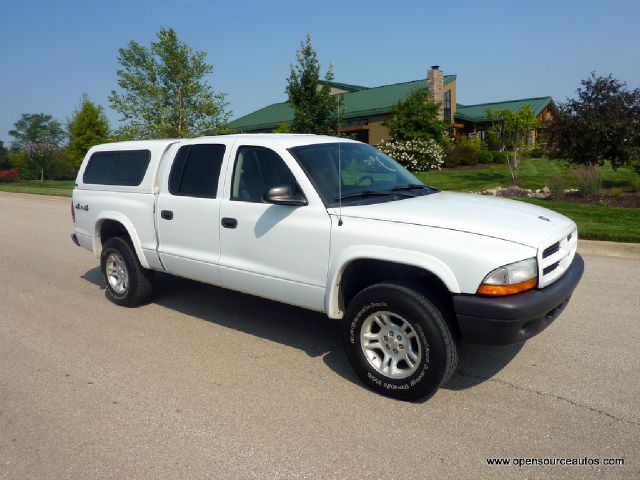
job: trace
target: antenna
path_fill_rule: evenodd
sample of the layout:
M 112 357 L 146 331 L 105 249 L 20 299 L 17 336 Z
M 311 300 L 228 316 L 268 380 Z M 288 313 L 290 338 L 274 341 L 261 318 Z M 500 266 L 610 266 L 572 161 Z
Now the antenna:
M 339 199 L 338 226 L 343 226 L 342 213 L 342 191 L 341 162 L 341 140 L 339 128 L 340 128 L 339 121 L 340 123 L 340 106 L 341 94 L 338 94 L 337 111 L 337 124 L 338 146 L 338 171 Z

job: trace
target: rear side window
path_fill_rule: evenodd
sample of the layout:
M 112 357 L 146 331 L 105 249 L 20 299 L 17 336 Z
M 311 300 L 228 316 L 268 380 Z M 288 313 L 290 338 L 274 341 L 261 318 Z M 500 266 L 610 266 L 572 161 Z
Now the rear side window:
M 145 175 L 150 159 L 151 154 L 149 150 L 124 150 L 122 151 L 113 151 L 97 152 L 91 155 L 83 176 L 83 183 L 88 184 L 135 186 L 140 185 Z
M 188 145 L 180 148 L 173 163 L 169 179 L 169 192 L 174 195 L 208 198 L 216 198 L 220 172 L 225 150 L 225 145 L 215 144 L 202 144 L 200 145 Z

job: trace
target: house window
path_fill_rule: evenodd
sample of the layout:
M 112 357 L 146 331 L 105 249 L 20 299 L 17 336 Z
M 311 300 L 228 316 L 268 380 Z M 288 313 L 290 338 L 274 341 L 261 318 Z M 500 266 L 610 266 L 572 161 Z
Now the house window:
M 346 126 L 361 126 L 366 125 L 368 124 L 368 120 L 364 119 L 365 120 L 362 119 L 358 120 L 350 120 L 343 122 L 343 125 Z
M 451 90 L 448 90 L 444 92 L 443 96 L 443 100 L 444 120 L 447 122 L 451 122 L 452 118 L 451 117 Z

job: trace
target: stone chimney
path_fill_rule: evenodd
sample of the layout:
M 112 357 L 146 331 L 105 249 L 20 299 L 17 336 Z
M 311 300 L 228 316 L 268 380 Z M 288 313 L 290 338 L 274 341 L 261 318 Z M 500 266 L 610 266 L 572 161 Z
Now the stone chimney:
M 444 117 L 444 111 L 443 106 L 444 96 L 443 73 L 437 64 L 430 67 L 427 73 L 428 97 L 429 101 L 440 104 L 439 117 L 442 121 Z

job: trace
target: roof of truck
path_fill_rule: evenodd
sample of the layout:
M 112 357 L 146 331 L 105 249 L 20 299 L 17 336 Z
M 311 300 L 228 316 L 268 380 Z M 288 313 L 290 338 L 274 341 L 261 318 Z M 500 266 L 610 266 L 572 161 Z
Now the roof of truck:
M 236 134 L 217 136 L 205 136 L 194 138 L 151 140 L 141 140 L 118 142 L 111 143 L 98 146 L 97 150 L 121 150 L 147 148 L 156 149 L 163 149 L 170 144 L 178 142 L 191 143 L 199 140 L 203 141 L 222 140 L 249 140 L 254 141 L 258 139 L 277 144 L 285 148 L 318 143 L 353 142 L 353 140 L 330 136 L 310 134 L 285 134 L 263 133 L 250 133 L 248 134 Z
M 248 134 L 236 134 L 214 137 L 200 137 L 206 139 L 216 138 L 225 139 L 231 138 L 241 140 L 250 140 L 254 141 L 257 139 L 275 143 L 285 148 L 288 148 L 303 145 L 322 143 L 349 142 L 354 142 L 350 139 L 331 136 L 310 134 L 285 134 L 263 133 L 252 133 Z

